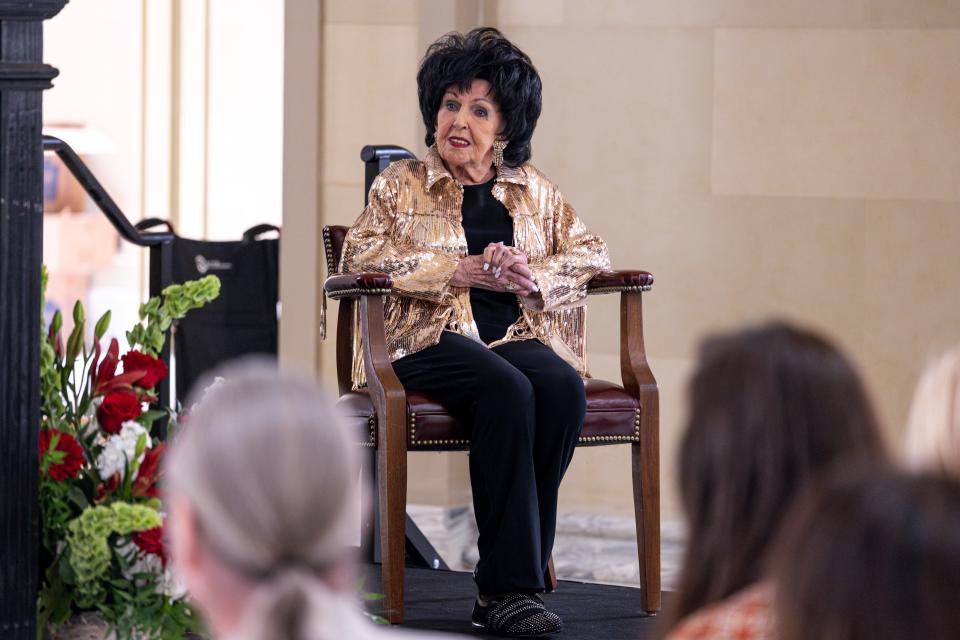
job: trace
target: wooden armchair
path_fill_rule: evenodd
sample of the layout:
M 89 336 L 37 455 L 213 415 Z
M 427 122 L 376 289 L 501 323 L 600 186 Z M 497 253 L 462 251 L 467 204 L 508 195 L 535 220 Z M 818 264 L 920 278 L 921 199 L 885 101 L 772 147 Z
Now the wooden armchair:
M 374 450 L 379 505 L 365 505 L 364 545 L 372 544 L 372 506 L 379 509 L 383 588 L 387 618 L 395 624 L 403 621 L 407 452 L 468 450 L 470 427 L 453 419 L 440 404 L 421 394 L 405 392 L 394 372 L 387 354 L 384 324 L 384 300 L 391 293 L 392 280 L 383 273 L 366 273 L 330 276 L 324 284 L 327 295 L 340 301 L 337 328 L 337 375 L 341 397 L 338 404 L 359 433 L 365 434 L 361 444 Z M 658 389 L 645 355 L 642 331 L 641 295 L 652 287 L 653 276 L 643 271 L 611 271 L 596 275 L 588 285 L 590 294 L 621 293 L 620 351 L 622 387 L 606 381 L 586 378 L 587 412 L 579 447 L 630 443 L 632 451 L 632 476 L 641 584 L 641 610 L 652 614 L 660 609 L 660 561 Z M 358 305 L 364 351 L 364 362 L 368 385 L 367 390 L 351 391 L 351 368 L 355 309 Z M 336 274 L 347 227 L 324 227 L 324 239 L 329 271 Z M 547 580 L 553 588 L 557 583 L 552 571 Z
M 470 426 L 458 422 L 437 402 L 417 392 L 406 392 L 395 374 L 387 353 L 384 319 L 385 297 L 391 295 L 392 280 L 382 272 L 328 276 L 324 286 L 327 296 L 340 301 L 336 335 L 337 375 L 341 397 L 338 404 L 371 453 L 364 462 L 375 466 L 377 505 L 364 505 L 363 546 L 369 549 L 374 544 L 373 507 L 378 509 L 385 615 L 392 624 L 403 621 L 407 453 L 413 451 L 453 451 L 469 449 Z M 646 358 L 643 342 L 641 296 L 653 286 L 653 275 L 642 271 L 609 271 L 596 275 L 588 285 L 590 294 L 620 293 L 620 354 L 622 386 L 596 379 L 586 379 L 587 414 L 578 446 L 630 444 L 632 451 L 632 479 L 641 585 L 640 607 L 651 615 L 660 609 L 660 556 L 658 388 Z M 355 313 L 359 315 L 367 389 L 352 391 L 351 369 Z M 347 226 L 329 226 L 322 229 L 329 274 L 337 273 Z M 557 587 L 552 562 L 546 578 L 549 589 Z

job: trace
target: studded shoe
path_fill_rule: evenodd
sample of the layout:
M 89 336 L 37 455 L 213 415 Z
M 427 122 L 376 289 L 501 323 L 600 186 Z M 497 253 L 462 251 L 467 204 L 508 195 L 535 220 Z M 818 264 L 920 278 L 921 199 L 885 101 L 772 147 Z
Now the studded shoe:
M 557 633 L 562 630 L 562 620 L 557 614 L 546 610 L 542 599 L 537 594 L 511 594 L 482 606 L 478 600 L 473 607 L 472 623 L 475 628 L 510 637 L 537 637 Z

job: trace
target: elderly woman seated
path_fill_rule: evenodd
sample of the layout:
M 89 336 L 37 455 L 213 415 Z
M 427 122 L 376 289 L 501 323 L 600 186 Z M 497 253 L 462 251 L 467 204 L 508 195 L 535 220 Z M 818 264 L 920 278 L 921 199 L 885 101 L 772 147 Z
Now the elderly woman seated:
M 589 278 L 610 266 L 605 242 L 588 231 L 558 187 L 531 163 L 531 139 L 541 111 L 541 80 L 529 57 L 493 28 L 446 35 L 428 48 L 417 76 L 420 106 L 429 148 L 423 161 L 400 161 L 389 166 L 373 181 L 367 206 L 346 236 L 341 269 L 344 273 L 375 271 L 391 275 L 394 290 L 387 302 L 385 324 L 393 368 L 404 387 L 433 397 L 470 427 L 470 472 L 479 536 L 480 558 L 474 574 L 479 593 L 472 616 L 473 625 L 495 633 L 536 635 L 560 631 L 562 622 L 540 599 L 554 540 L 559 485 L 572 457 L 585 415 L 583 303 Z M 362 355 L 354 353 L 354 384 L 362 384 Z
M 221 370 L 226 381 L 215 386 L 198 404 L 172 446 L 165 469 L 173 566 L 217 638 L 260 640 L 324 640 L 438 637 L 384 631 L 362 616 L 357 605 L 349 534 L 356 517 L 358 470 L 347 431 L 318 387 L 298 377 L 280 374 L 264 365 L 251 364 Z

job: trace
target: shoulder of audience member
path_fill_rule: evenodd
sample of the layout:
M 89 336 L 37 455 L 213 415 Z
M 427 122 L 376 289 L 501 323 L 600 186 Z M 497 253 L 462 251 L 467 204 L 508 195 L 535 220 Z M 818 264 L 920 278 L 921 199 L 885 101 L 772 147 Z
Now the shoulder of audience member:
M 763 582 L 748 587 L 721 601 L 693 613 L 679 622 L 675 628 L 667 635 L 665 640 L 765 640 L 773 637 L 773 587 L 771 583 Z

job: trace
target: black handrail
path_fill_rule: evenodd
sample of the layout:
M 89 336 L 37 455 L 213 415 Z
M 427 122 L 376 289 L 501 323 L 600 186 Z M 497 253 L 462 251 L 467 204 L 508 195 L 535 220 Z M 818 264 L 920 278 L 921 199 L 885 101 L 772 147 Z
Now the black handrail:
M 43 135 L 43 150 L 55 152 L 104 214 L 122 238 L 138 246 L 146 247 L 169 243 L 175 238 L 174 234 L 167 232 L 142 233 L 137 230 L 86 165 L 69 145 L 62 140 L 53 136 Z
M 144 233 L 134 226 L 75 151 L 64 141 L 53 136 L 43 135 L 43 150 L 55 152 L 93 200 L 122 238 L 135 245 L 149 248 L 149 293 L 151 297 L 158 296 L 166 286 L 173 283 L 172 262 L 173 241 L 175 237 L 171 227 L 168 231 Z M 170 407 L 170 382 L 168 377 L 158 383 L 155 389 L 158 398 L 156 406 Z M 154 421 L 154 428 L 162 439 L 166 439 L 167 427 L 167 417 Z M 170 367 L 171 349 L 169 334 L 159 356 Z

